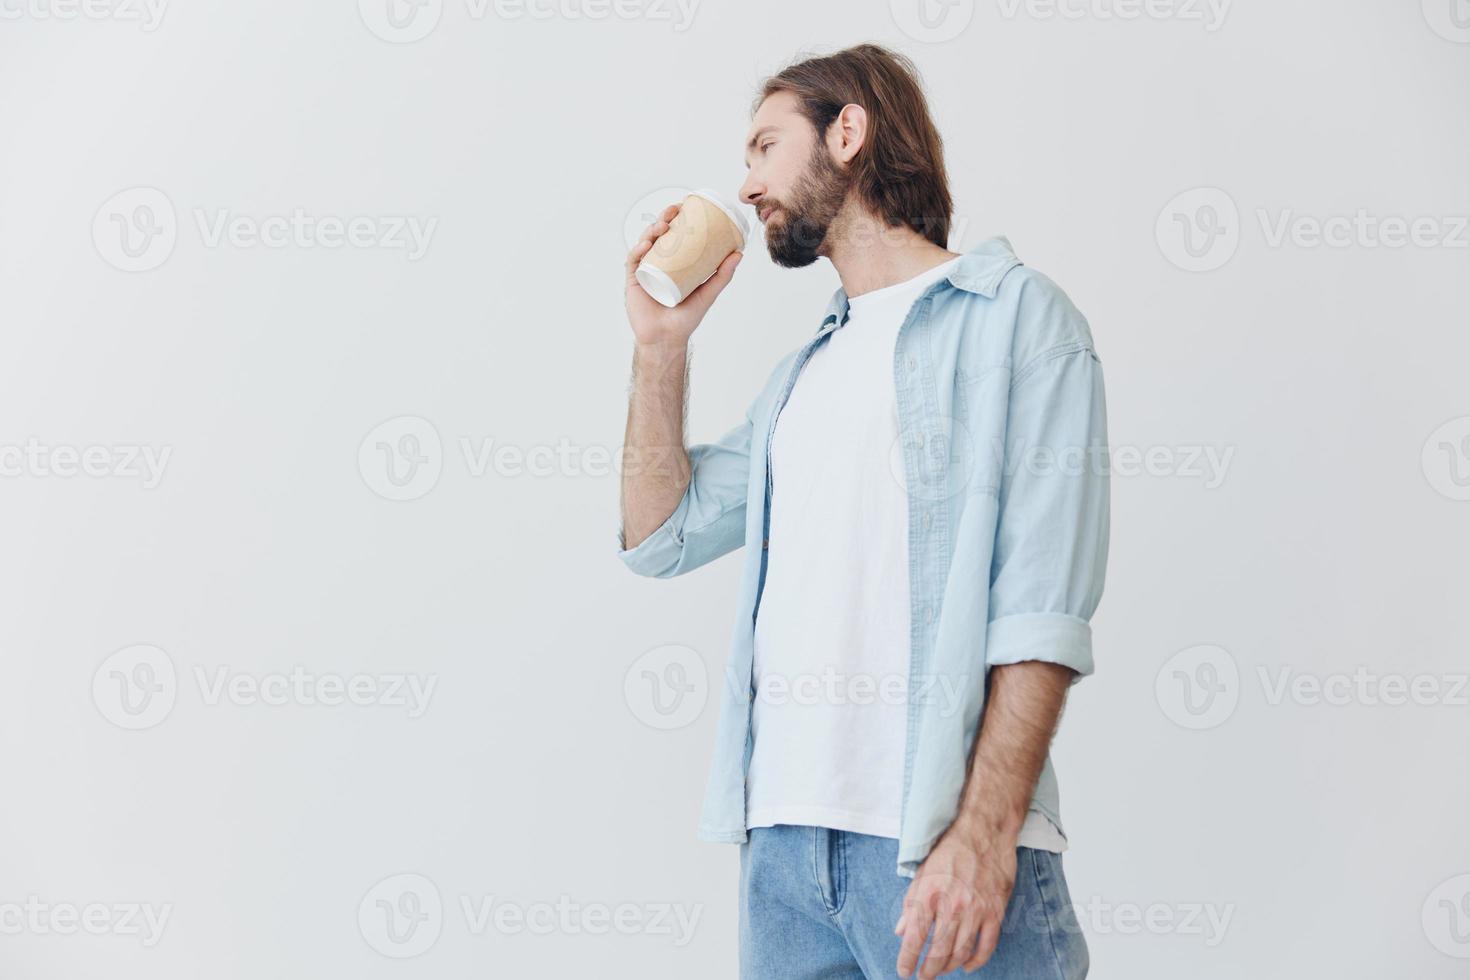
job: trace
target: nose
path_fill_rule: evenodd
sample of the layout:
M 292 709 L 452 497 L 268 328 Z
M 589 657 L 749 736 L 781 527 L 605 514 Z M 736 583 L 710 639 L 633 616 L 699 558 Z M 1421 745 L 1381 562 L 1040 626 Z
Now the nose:
M 764 192 L 764 186 L 751 173 L 742 184 L 739 190 L 739 198 L 745 204 L 755 206 Z

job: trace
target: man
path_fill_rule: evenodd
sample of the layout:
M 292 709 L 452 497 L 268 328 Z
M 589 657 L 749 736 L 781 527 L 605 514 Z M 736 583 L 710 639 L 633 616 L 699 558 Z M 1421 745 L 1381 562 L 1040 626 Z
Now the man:
M 789 268 L 828 258 L 842 281 L 815 336 L 779 363 L 741 422 L 716 442 L 684 449 L 683 418 L 689 337 L 739 265 L 738 252 L 677 308 L 664 309 L 637 286 L 633 269 L 678 210 L 667 208 L 626 257 L 626 303 L 635 341 L 618 553 L 633 571 L 656 578 L 682 574 L 746 544 L 738 611 L 699 837 L 741 844 L 741 974 L 746 980 L 960 975 L 961 970 L 999 978 L 1085 977 L 1088 961 L 1062 873 L 1058 791 L 1048 752 L 1068 686 L 1092 671 L 1090 620 L 1102 592 L 1109 514 L 1103 379 L 1087 322 L 1054 283 L 1022 265 L 1002 237 L 961 255 L 947 250 L 951 204 L 938 136 L 910 61 L 874 45 L 797 63 L 765 82 L 752 115 L 741 200 L 757 209 L 773 261 Z

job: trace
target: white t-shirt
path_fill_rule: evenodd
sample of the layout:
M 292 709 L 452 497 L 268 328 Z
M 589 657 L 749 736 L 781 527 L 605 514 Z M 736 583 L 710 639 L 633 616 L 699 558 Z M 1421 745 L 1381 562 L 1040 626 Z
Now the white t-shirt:
M 907 710 L 910 615 L 907 500 L 904 491 L 894 378 L 894 354 L 898 332 L 918 295 L 953 269 L 958 256 L 911 279 L 850 298 L 849 319 L 809 358 L 779 415 L 771 447 L 772 492 L 766 579 L 757 612 L 754 659 L 753 750 L 747 786 L 747 828 L 788 824 L 819 826 L 896 839 L 899 835 Z M 1028 813 L 1019 844 L 1054 851 L 1065 849 L 1066 839 L 1041 813 Z M 956 695 L 937 689 L 927 695 L 942 698 Z

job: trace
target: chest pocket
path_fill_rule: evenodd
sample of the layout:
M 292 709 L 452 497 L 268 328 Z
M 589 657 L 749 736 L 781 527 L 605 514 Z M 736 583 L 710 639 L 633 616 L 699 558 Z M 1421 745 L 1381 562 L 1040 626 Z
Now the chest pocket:
M 954 400 L 955 410 L 955 440 L 966 442 L 969 471 L 964 483 L 967 492 L 998 493 L 1001 480 L 1011 371 L 1008 363 L 967 368 L 961 365 L 956 367 Z

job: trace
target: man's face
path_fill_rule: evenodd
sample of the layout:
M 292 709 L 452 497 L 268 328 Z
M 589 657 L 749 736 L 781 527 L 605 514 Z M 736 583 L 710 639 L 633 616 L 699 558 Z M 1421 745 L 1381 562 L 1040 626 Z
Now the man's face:
M 834 160 L 828 146 L 798 110 L 796 97 L 787 92 L 777 92 L 765 100 L 755 114 L 748 135 L 745 155 L 749 173 L 739 192 L 742 201 L 755 207 L 764 226 L 769 253 L 776 264 L 791 268 L 808 266 L 821 254 L 829 232 L 846 199 L 850 179 Z

